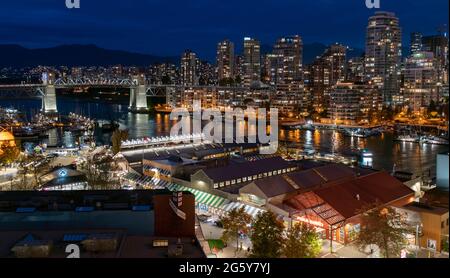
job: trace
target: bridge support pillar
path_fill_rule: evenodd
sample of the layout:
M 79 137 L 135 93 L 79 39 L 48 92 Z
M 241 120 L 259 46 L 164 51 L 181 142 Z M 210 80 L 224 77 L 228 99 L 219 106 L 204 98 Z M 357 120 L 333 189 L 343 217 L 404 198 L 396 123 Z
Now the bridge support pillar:
M 134 80 L 137 82 L 137 86 L 130 88 L 130 111 L 136 113 L 146 113 L 149 111 L 147 105 L 147 101 L 146 88 L 147 90 L 143 76 L 142 75 Z
M 55 86 L 53 85 L 46 85 L 45 90 L 42 102 L 42 111 L 47 114 L 57 113 L 56 93 Z

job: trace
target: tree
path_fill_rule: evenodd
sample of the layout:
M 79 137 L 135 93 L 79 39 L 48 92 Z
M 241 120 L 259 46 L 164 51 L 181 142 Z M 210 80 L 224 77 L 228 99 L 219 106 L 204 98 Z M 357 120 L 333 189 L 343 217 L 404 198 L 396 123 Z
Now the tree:
M 230 240 L 236 240 L 236 252 L 239 247 L 239 233 L 248 234 L 250 229 L 249 229 L 252 219 L 250 215 L 246 213 L 244 207 L 242 207 L 239 209 L 235 208 L 229 211 L 227 215 L 221 218 L 222 223 L 224 231 L 223 230 L 222 239 L 224 242 L 228 242 Z
M 2 146 L 0 150 L 0 164 L 4 165 L 8 165 L 14 162 L 19 159 L 20 152 L 19 148 L 15 146 Z
M 322 247 L 322 241 L 319 235 L 315 231 L 314 229 L 307 225 L 303 224 L 296 224 L 287 232 L 286 241 L 283 250 L 284 255 L 288 258 L 314 258 L 318 256 L 321 251 Z
M 268 211 L 267 212 L 259 213 L 256 219 L 253 224 L 253 228 L 251 238 L 252 243 L 253 247 L 251 257 L 258 258 L 277 258 L 281 256 L 283 245 L 283 235 L 284 227 L 282 222 L 278 221 L 275 215 L 272 212 Z
M 406 221 L 404 216 L 391 207 L 381 207 L 378 203 L 371 207 L 366 207 L 363 211 L 361 221 L 361 230 L 356 240 L 356 244 L 363 248 L 369 245 L 377 245 L 384 257 L 388 258 L 391 257 L 397 257 L 407 245 L 407 241 L 405 237 L 405 234 L 411 231 L 411 230 Z
M 114 154 L 120 153 L 122 141 L 127 140 L 128 138 L 128 131 L 124 130 L 119 130 L 119 129 L 114 131 L 111 138 L 112 144 L 112 150 Z

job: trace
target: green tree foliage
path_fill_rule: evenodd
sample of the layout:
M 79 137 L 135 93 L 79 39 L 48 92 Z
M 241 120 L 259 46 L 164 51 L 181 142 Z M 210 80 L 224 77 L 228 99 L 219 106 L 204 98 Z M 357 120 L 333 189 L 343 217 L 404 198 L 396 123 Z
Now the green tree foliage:
M 20 155 L 20 151 L 18 147 L 14 146 L 2 146 L 0 150 L 0 164 L 4 165 L 8 165 L 18 160 L 18 159 Z
M 127 140 L 128 138 L 128 131 L 124 130 L 119 130 L 119 129 L 114 131 L 111 138 L 112 144 L 112 150 L 114 154 L 116 154 L 120 152 L 122 141 Z
M 282 254 L 283 244 L 283 234 L 284 228 L 283 223 L 277 220 L 275 214 L 269 211 L 265 212 L 259 213 L 256 219 L 253 224 L 253 229 L 251 239 L 253 247 L 251 257 L 258 258 L 278 258 Z
M 363 248 L 369 245 L 375 245 L 379 247 L 382 255 L 387 258 L 394 257 L 398 257 L 403 249 L 407 246 L 407 241 L 405 237 L 406 233 L 411 232 L 411 229 L 407 223 L 404 216 L 391 207 L 382 207 L 378 204 L 373 205 L 375 206 L 364 208 L 361 219 L 361 230 L 356 240 L 356 244 Z
M 322 241 L 319 235 L 315 231 L 314 229 L 304 224 L 296 224 L 289 230 L 288 230 L 283 251 L 284 255 L 288 258 L 314 258 L 318 256 L 321 251 L 322 247 Z
M 249 227 L 253 218 L 245 212 L 244 207 L 242 207 L 239 209 L 235 208 L 227 213 L 228 214 L 221 218 L 222 225 L 224 230 L 222 235 L 222 239 L 225 243 L 231 240 L 236 240 L 236 251 L 239 247 L 239 233 L 248 234 L 250 229 Z

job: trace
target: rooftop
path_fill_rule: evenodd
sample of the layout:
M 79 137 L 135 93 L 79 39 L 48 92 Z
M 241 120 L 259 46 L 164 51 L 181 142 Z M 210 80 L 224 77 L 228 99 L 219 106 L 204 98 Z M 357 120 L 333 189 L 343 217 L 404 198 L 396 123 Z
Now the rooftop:
M 359 212 L 364 206 L 379 202 L 383 204 L 388 204 L 406 197 L 414 197 L 414 192 L 398 180 L 387 173 L 388 172 L 376 172 L 371 174 L 324 185 L 317 189 L 303 193 L 285 201 L 285 204 L 299 211 L 309 208 L 315 208 L 327 206 L 338 213 L 342 218 L 347 219 L 359 214 Z
M 259 174 L 288 168 L 290 167 L 294 167 L 295 165 L 289 162 L 288 162 L 279 156 L 275 157 L 253 161 L 249 161 L 241 162 L 231 161 L 227 166 L 204 169 L 205 174 L 215 182 L 220 182 Z

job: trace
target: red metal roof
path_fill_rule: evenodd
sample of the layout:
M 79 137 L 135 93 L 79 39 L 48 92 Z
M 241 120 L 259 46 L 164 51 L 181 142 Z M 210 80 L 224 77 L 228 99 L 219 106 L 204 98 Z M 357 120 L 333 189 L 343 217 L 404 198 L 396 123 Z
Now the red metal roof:
M 385 204 L 413 195 L 413 191 L 395 178 L 391 176 L 386 172 L 376 172 L 365 176 L 343 181 L 339 183 L 326 185 L 321 188 L 300 194 L 284 202 L 287 205 L 299 211 L 310 209 L 323 219 L 330 224 L 334 224 L 357 215 L 364 206 L 378 202 Z

